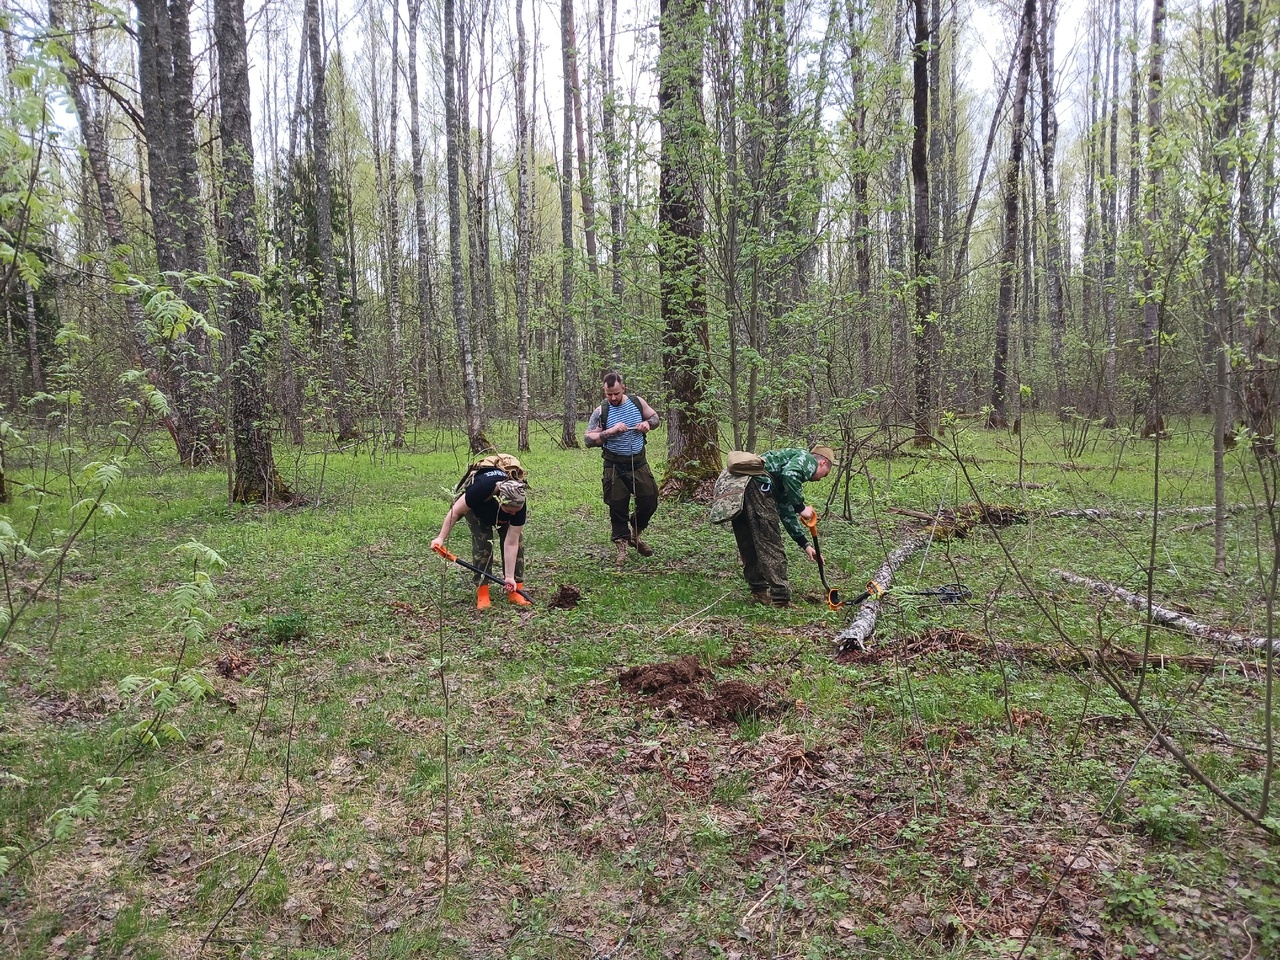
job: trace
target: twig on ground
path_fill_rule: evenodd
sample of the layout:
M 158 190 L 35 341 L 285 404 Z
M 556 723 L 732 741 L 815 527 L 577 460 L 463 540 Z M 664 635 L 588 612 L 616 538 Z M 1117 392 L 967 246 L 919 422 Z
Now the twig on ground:
M 312 807 L 281 826 L 222 851 L 212 856 L 198 864 L 187 867 L 182 873 L 190 873 L 200 870 L 222 858 L 239 851 L 253 846 L 265 839 L 273 837 L 283 828 L 291 827 L 305 820 L 317 811 L 320 807 Z
M 682 624 L 703 614 L 712 609 L 731 595 L 728 591 L 714 601 L 703 608 L 677 621 L 671 625 L 666 630 L 655 637 L 655 640 L 663 638 L 669 634 Z
M 775 883 L 768 888 L 765 893 L 742 918 L 740 925 L 745 926 L 747 921 L 751 919 L 776 891 L 778 884 Z M 807 856 L 807 851 L 798 856 L 792 861 L 784 865 L 783 870 L 783 876 L 785 877 L 791 868 L 797 864 Z
M 226 918 L 231 914 L 253 886 L 265 865 L 267 859 L 275 846 L 275 842 L 286 820 L 293 797 L 293 789 L 291 779 L 291 757 L 297 706 L 301 691 L 300 684 L 295 690 L 294 699 L 289 726 L 285 760 L 284 777 L 286 789 L 286 799 L 274 830 L 253 874 L 239 890 L 232 901 L 219 917 L 201 942 L 197 955 L 202 953 Z

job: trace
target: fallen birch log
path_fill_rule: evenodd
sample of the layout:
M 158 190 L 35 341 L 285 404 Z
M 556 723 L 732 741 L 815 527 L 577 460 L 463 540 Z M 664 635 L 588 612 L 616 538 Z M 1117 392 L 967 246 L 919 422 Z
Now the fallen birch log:
M 836 636 L 837 654 L 855 648 L 865 651 L 865 643 L 874 632 L 881 606 L 881 599 L 871 597 L 859 607 L 856 615 L 849 625 Z M 909 558 L 927 545 L 932 537 L 932 530 L 918 534 L 904 542 L 891 552 L 884 563 L 879 567 L 873 579 L 885 592 L 889 589 L 898 568 Z
M 901 507 L 890 507 L 889 512 L 934 524 L 941 530 L 950 528 L 956 535 L 963 535 L 976 526 L 1003 527 L 1037 518 L 1058 519 L 1077 519 L 1093 521 L 1114 520 L 1145 521 L 1151 519 L 1151 511 L 1142 509 L 1130 510 L 1116 510 L 1097 508 L 1081 508 L 1032 511 L 1011 505 L 966 503 L 953 509 L 941 509 L 933 514 Z M 1198 516 L 1211 516 L 1216 508 L 1212 506 L 1160 508 L 1159 517 Z M 1236 515 L 1253 509 L 1247 505 L 1238 504 L 1225 507 L 1227 515 Z
M 1094 521 L 1116 519 L 1145 521 L 1151 519 L 1151 510 L 1108 510 L 1092 508 L 1064 509 L 1049 511 L 1041 515 L 1053 519 L 1085 519 Z M 1187 516 L 1198 516 L 1213 515 L 1215 508 L 1211 506 L 1196 506 L 1197 507 L 1163 508 L 1159 510 L 1160 517 Z M 1247 505 L 1240 504 L 1227 506 L 1224 511 L 1229 515 L 1235 515 L 1253 509 Z
M 1259 679 L 1265 671 L 1265 667 L 1257 662 L 1216 656 L 1152 654 L 1145 659 L 1145 666 L 1149 669 L 1159 670 L 1173 665 L 1191 672 L 1208 673 L 1230 670 L 1238 673 L 1247 678 Z M 1140 651 L 1133 651 L 1120 647 L 1110 646 L 1105 650 L 1086 650 L 1076 662 L 1094 666 L 1100 661 L 1119 666 L 1134 672 L 1144 668 L 1144 659 Z
M 1274 649 L 1280 650 L 1273 640 L 1263 637 L 1249 637 L 1229 631 L 1199 623 L 1174 610 L 1152 603 L 1150 610 L 1152 622 L 1224 646 L 1247 647 L 1263 650 L 1270 643 Z M 1054 569 L 1053 573 L 1066 581 L 1087 587 L 1094 593 L 1105 597 L 1118 599 L 1135 609 L 1145 612 L 1147 608 L 1147 598 L 1108 582 L 1090 579 L 1062 569 Z

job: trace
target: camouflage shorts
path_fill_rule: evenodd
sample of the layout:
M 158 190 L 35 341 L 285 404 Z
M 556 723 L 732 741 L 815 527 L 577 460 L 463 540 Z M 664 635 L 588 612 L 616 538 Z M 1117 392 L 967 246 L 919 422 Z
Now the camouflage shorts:
M 486 524 L 469 512 L 465 515 L 471 533 L 472 555 L 472 563 L 489 574 L 501 577 L 493 569 L 493 539 L 494 529 L 493 525 Z M 516 582 L 522 582 L 524 578 L 524 546 L 522 537 L 517 553 L 514 575 Z M 505 542 L 505 537 L 510 528 L 506 525 L 499 525 L 499 545 Z M 478 574 L 473 574 L 473 581 L 478 584 L 484 579 Z

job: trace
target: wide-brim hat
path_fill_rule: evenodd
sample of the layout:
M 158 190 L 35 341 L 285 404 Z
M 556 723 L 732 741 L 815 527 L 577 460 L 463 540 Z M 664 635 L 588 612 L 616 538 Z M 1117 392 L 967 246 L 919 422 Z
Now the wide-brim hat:
M 826 459 L 830 464 L 833 469 L 841 465 L 836 461 L 834 450 L 828 446 L 822 445 L 815 445 L 809 452 L 814 456 Z

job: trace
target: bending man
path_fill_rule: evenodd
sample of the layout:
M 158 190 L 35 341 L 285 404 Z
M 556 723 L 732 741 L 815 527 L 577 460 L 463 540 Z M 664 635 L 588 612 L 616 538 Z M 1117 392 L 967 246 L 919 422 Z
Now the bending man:
M 834 452 L 827 446 L 816 446 L 810 451 L 788 447 L 763 454 L 766 475 L 752 479 L 746 488 L 741 512 L 731 521 L 744 571 L 744 576 L 755 600 L 766 605 L 785 607 L 790 605 L 791 595 L 787 573 L 787 561 L 781 536 L 780 523 L 810 559 L 816 561 L 816 552 L 802 528 L 802 521 L 813 517 L 813 508 L 805 505 L 802 484 L 826 477 L 834 465 Z
M 632 546 L 644 557 L 652 556 L 653 550 L 641 537 L 657 508 L 658 490 L 645 456 L 646 434 L 660 424 L 658 414 L 642 398 L 627 396 L 622 377 L 613 371 L 603 376 L 605 400 L 590 416 L 584 438 L 585 446 L 602 446 L 603 462 L 603 499 L 609 510 L 612 540 L 616 547 L 616 563 L 620 568 L 625 563 L 628 545 Z M 636 509 L 631 513 L 630 502 L 633 495 Z
M 504 587 L 509 601 L 522 606 L 531 605 L 525 597 L 514 591 L 522 588 L 524 561 L 522 531 L 527 518 L 526 485 L 495 466 L 481 468 L 470 475 L 463 493 L 455 501 L 446 515 L 439 533 L 430 545 L 434 548 L 444 545 L 455 522 L 464 515 L 471 530 L 472 561 L 475 566 L 492 575 L 494 526 L 497 526 L 502 554 Z M 483 610 L 491 605 L 489 586 L 478 573 L 472 576 L 477 586 L 476 608 Z

